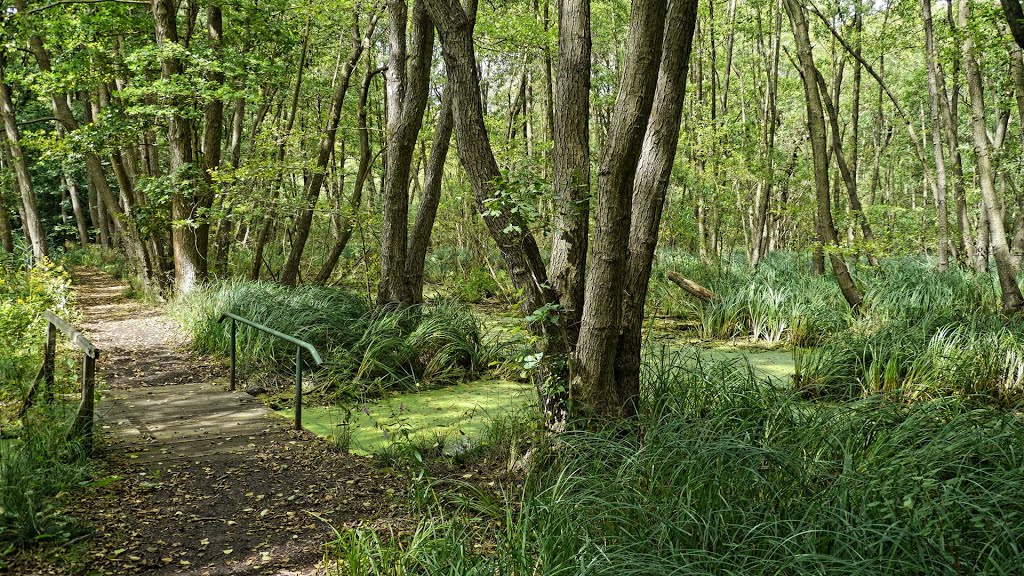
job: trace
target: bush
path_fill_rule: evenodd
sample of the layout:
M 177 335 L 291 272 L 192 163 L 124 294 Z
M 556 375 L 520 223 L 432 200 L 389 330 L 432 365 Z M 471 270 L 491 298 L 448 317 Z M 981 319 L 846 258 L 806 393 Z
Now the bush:
M 92 468 L 80 443 L 67 441 L 66 436 L 74 416 L 74 406 L 68 405 L 34 407 L 16 439 L 0 439 L 0 541 L 15 546 L 22 546 L 47 539 L 67 539 L 80 529 L 74 520 L 65 516 L 57 506 L 59 495 L 80 487 L 90 476 Z
M 797 254 L 773 253 L 754 270 L 743 261 L 725 260 L 720 267 L 709 266 L 690 256 L 669 253 L 660 255 L 652 284 L 652 303 L 675 315 L 695 320 L 698 334 L 703 338 L 727 339 L 747 337 L 772 343 L 788 343 L 801 346 L 814 345 L 824 335 L 843 330 L 852 322 L 853 317 L 834 280 L 830 278 L 811 275 L 807 258 Z M 708 302 L 698 302 L 663 278 L 667 270 L 673 270 L 707 287 L 717 294 L 718 299 Z
M 11 259 L 0 259 L 0 341 L 3 345 L 0 349 L 0 408 L 0 427 L 16 408 L 41 363 L 43 346 L 45 342 L 46 326 L 43 314 L 48 309 L 73 322 L 76 317 L 75 303 L 69 276 L 62 268 L 47 260 L 30 267 L 21 262 Z

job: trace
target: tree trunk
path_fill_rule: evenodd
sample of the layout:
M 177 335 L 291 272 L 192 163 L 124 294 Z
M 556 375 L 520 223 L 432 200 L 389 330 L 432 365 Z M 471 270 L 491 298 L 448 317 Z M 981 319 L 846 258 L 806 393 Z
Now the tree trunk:
M 290 111 L 287 116 L 285 131 L 279 138 L 277 161 L 278 163 L 277 186 L 272 190 L 269 203 L 273 204 L 280 192 L 284 181 L 284 161 L 287 144 L 292 131 L 297 114 L 300 93 L 307 61 L 312 14 L 309 15 L 306 22 L 296 75 L 295 88 L 292 95 Z M 254 248 L 250 276 L 250 280 L 258 280 L 263 266 L 263 252 L 272 232 L 276 215 L 269 214 L 264 216 L 258 232 Z M 267 210 L 273 210 L 272 205 Z
M 10 211 L 7 205 L 5 190 L 0 190 L 0 243 L 5 254 L 14 254 L 14 246 L 13 235 L 10 218 Z
M 629 412 L 617 390 L 615 370 L 616 349 L 623 309 L 622 278 L 625 274 L 634 181 L 657 85 L 665 20 L 666 3 L 662 0 L 635 0 L 632 6 L 626 52 L 629 56 L 625 62 L 608 136 L 600 163 L 594 220 L 595 228 L 592 265 L 586 282 L 582 323 L 573 361 L 570 388 L 572 396 L 597 417 L 619 416 Z
M 827 245 L 830 250 L 829 257 L 842 294 L 852 309 L 858 310 L 862 302 L 863 297 L 850 274 L 842 255 L 837 252 L 838 244 L 831 212 L 829 188 L 828 159 L 825 123 L 812 53 L 808 27 L 806 10 L 799 0 L 786 0 L 786 7 L 792 26 L 800 64 L 800 71 L 804 87 L 807 122 L 810 138 L 814 168 L 814 177 L 817 202 L 817 222 L 822 245 Z
M 193 141 L 193 127 L 177 97 L 172 97 L 168 103 L 173 109 L 168 118 L 167 137 L 169 156 L 169 172 L 174 185 L 171 201 L 172 233 L 172 247 L 174 255 L 175 287 L 179 293 L 188 293 L 205 280 L 207 272 L 206 254 L 201 253 L 200 248 L 206 246 L 208 241 L 200 238 L 203 232 L 198 225 L 205 216 L 198 213 L 201 203 L 197 193 L 194 174 Z M 152 8 L 155 24 L 156 41 L 159 46 L 178 44 L 176 5 L 172 0 L 152 0 Z M 167 83 L 184 73 L 181 57 L 171 55 L 161 59 L 161 79 Z
M 16 186 L 20 196 L 24 212 L 23 224 L 32 248 L 33 257 L 37 262 L 46 258 L 48 254 L 46 235 L 41 222 L 33 190 L 32 182 L 25 156 L 20 144 L 20 137 L 10 88 L 6 81 L 7 54 L 5 48 L 0 50 L 0 113 L 8 143 L 11 164 L 14 171 Z
M 228 257 L 230 252 L 232 233 L 232 223 L 231 212 L 232 204 L 225 198 L 225 213 L 218 228 L 214 268 L 220 273 L 228 276 Z M 246 105 L 246 97 L 238 97 L 235 101 L 232 116 L 230 154 L 230 164 L 233 171 L 238 169 L 241 159 L 241 146 L 244 124 Z
M 425 261 L 431 235 L 441 196 L 441 185 L 453 130 L 452 105 L 451 91 L 446 87 L 443 92 L 441 105 L 434 128 L 434 137 L 427 163 L 425 181 L 419 208 L 410 238 L 406 266 L 406 279 L 412 303 L 422 303 Z
M 693 38 L 697 16 L 698 0 L 669 0 L 665 20 L 662 54 L 654 100 L 633 185 L 626 273 L 620 288 L 622 292 L 622 315 L 620 332 L 616 346 L 615 370 L 618 402 L 627 416 L 635 416 L 639 411 L 641 350 L 643 319 L 653 260 L 658 238 L 662 213 L 677 148 Z
M 971 33 L 967 28 L 970 7 L 968 0 L 959 0 L 959 27 L 963 32 L 962 52 L 970 98 L 972 131 L 977 170 L 992 248 L 1002 293 L 1002 307 L 1005 312 L 1014 312 L 1020 309 L 1024 302 L 1018 285 L 1007 242 L 1002 212 L 995 188 L 994 179 L 995 175 L 990 156 L 990 144 L 986 129 L 985 108 L 980 68 L 974 54 L 974 45 Z
M 923 20 L 931 118 L 931 129 L 936 176 L 937 191 L 936 198 L 939 234 L 938 245 L 938 270 L 943 271 L 948 268 L 949 239 L 947 205 L 947 177 L 940 116 L 939 89 L 937 78 L 937 59 L 934 42 L 931 7 L 931 0 L 921 0 L 922 16 Z
M 342 109 L 352 73 L 369 41 L 376 26 L 377 13 L 374 13 L 364 35 L 360 37 L 357 30 L 354 35 L 355 42 L 341 71 L 332 101 L 328 123 L 319 141 L 315 168 L 306 189 L 304 204 L 296 220 L 290 252 L 281 274 L 281 284 L 297 285 L 302 255 L 309 235 L 315 208 L 327 174 L 327 168 L 333 152 Z
M 377 302 L 379 306 L 411 303 L 413 298 L 405 277 L 408 241 L 409 179 L 418 134 L 421 127 L 429 89 L 429 77 L 433 43 L 432 22 L 421 0 L 413 6 L 411 40 L 407 47 L 406 34 L 406 0 L 389 0 L 388 7 L 391 20 L 389 39 L 390 52 L 388 70 L 386 74 L 388 89 L 387 153 L 385 163 L 384 199 L 380 257 L 381 271 Z M 412 54 L 407 56 L 407 48 Z
M 555 94 L 557 104 L 553 120 L 553 189 L 555 208 L 550 264 L 550 280 L 559 298 L 570 347 L 574 346 L 578 335 L 583 307 L 590 207 L 590 131 L 591 45 L 590 0 L 562 0 L 559 13 L 559 45 Z
M 197 232 L 198 251 L 205 263 L 209 257 L 209 242 L 211 226 L 208 214 L 214 202 L 214 189 L 213 174 L 220 168 L 224 109 L 223 99 L 215 96 L 205 105 L 202 144 L 201 184 L 198 200 L 199 209 L 207 214 L 199 221 Z M 221 58 L 221 46 L 223 34 L 222 8 L 219 0 L 210 0 L 207 6 L 207 36 L 212 55 L 215 60 L 214 69 L 209 74 L 207 79 L 213 89 L 222 88 L 226 76 L 218 68 Z

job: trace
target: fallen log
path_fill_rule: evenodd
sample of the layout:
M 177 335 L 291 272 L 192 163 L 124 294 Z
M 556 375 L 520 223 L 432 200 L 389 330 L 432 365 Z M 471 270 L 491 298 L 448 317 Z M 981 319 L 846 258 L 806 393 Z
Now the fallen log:
M 695 298 L 704 302 L 711 302 L 719 299 L 717 294 L 700 284 L 689 279 L 674 271 L 667 271 L 666 276 L 669 280 L 681 288 L 686 292 Z

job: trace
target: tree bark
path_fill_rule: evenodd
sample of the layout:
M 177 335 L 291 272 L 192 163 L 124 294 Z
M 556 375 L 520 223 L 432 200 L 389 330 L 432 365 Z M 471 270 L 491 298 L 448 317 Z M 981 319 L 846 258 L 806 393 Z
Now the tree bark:
M 441 196 L 441 186 L 446 158 L 449 150 L 453 127 L 451 91 L 446 87 L 443 92 L 441 105 L 434 128 L 434 136 L 426 168 L 426 176 L 419 208 L 409 241 L 408 255 L 406 261 L 406 279 L 412 303 L 423 303 L 424 266 L 430 239 Z
M 938 267 L 940 271 L 948 269 L 949 239 L 947 205 L 947 176 L 941 126 L 939 98 L 939 86 L 937 78 L 937 58 L 934 41 L 931 6 L 932 0 L 921 0 L 922 15 L 924 32 L 931 120 L 931 130 L 936 176 L 937 192 L 936 197 L 939 234 L 938 245 Z
M 177 97 L 171 97 L 167 104 L 173 108 L 168 117 L 167 136 L 170 175 L 174 185 L 171 201 L 172 233 L 172 249 L 174 254 L 175 288 L 179 293 L 188 293 L 205 280 L 207 272 L 206 256 L 199 249 L 209 242 L 200 238 L 203 232 L 198 225 L 205 216 L 198 213 L 202 203 L 197 195 L 193 151 L 193 128 L 192 123 L 181 108 L 181 103 Z M 152 8 L 155 24 L 156 41 L 159 46 L 178 44 L 176 5 L 173 0 L 152 0 Z M 177 56 L 167 56 L 161 60 L 161 79 L 168 82 L 184 73 L 182 59 Z
M 8 143 L 11 164 L 14 171 L 16 186 L 20 196 L 23 209 L 23 225 L 32 248 L 33 258 L 38 262 L 46 258 L 48 254 L 46 234 L 41 222 L 34 194 L 32 182 L 26 158 L 20 144 L 20 135 L 15 114 L 11 90 L 6 80 L 7 55 L 5 48 L 0 50 L 0 113 Z
M 592 265 L 587 277 L 580 334 L 573 357 L 570 392 L 594 416 L 607 417 L 623 416 L 628 411 L 617 389 L 615 373 L 616 346 L 621 325 L 623 294 L 620 282 L 625 273 L 634 181 L 657 85 L 665 20 L 666 4 L 664 0 L 635 0 L 632 6 L 624 67 L 607 140 L 600 163 L 594 220 L 595 228 Z
M 805 96 L 807 122 L 813 157 L 815 187 L 817 200 L 817 223 L 822 243 L 831 249 L 828 255 L 841 292 L 852 309 L 857 310 L 863 301 L 863 297 L 850 274 L 842 255 L 836 252 L 838 242 L 831 212 L 831 203 L 829 191 L 829 166 L 824 115 L 814 65 L 808 28 L 806 8 L 802 5 L 800 0 L 786 0 L 786 9 L 792 25 L 799 61 Z
M 407 47 L 406 30 L 406 0 L 389 0 L 388 7 L 391 20 L 389 39 L 390 52 L 388 70 L 386 74 L 388 89 L 387 153 L 385 163 L 384 199 L 380 258 L 381 272 L 377 301 L 378 306 L 393 304 L 409 305 L 413 299 L 405 277 L 408 241 L 409 181 L 417 137 L 420 130 L 428 96 L 430 66 L 434 39 L 431 20 L 421 0 L 413 6 L 411 39 Z
M 990 238 L 992 253 L 996 264 L 1002 295 L 1001 299 L 1004 312 L 1016 312 L 1024 303 L 1014 271 L 1007 241 L 1002 212 L 995 188 L 995 173 L 992 165 L 990 144 L 986 128 L 984 97 L 980 69 L 974 54 L 974 45 L 971 33 L 967 28 L 970 7 L 968 0 L 959 0 L 959 27 L 963 32 L 962 52 L 971 108 L 971 124 L 977 171 Z
M 654 255 L 659 235 L 661 219 L 678 142 L 692 45 L 697 16 L 698 0 L 669 0 L 665 20 L 662 54 L 654 100 L 633 185 L 626 271 L 622 284 L 622 315 L 620 333 L 616 344 L 615 373 L 619 405 L 626 416 L 635 416 L 639 411 L 641 350 L 644 313 Z
M 561 0 L 559 14 L 559 45 L 555 94 L 557 104 L 553 120 L 553 189 L 555 208 L 550 264 L 550 280 L 559 297 L 570 347 L 575 345 L 582 313 L 586 272 L 590 202 L 590 133 L 591 45 L 590 0 Z
M 223 126 L 224 102 L 220 97 L 212 97 L 205 106 L 202 142 L 201 184 L 198 199 L 199 210 L 205 213 L 198 223 L 197 235 L 198 251 L 204 262 L 209 260 L 209 243 L 211 226 L 209 212 L 214 202 L 214 188 L 213 175 L 220 168 Z M 209 0 L 207 7 L 207 38 L 213 57 L 217 62 L 207 78 L 211 86 L 215 89 L 222 87 L 226 77 L 218 66 L 221 57 L 221 46 L 223 34 L 223 21 L 220 0 Z
M 383 71 L 383 67 L 371 71 L 369 58 L 367 64 L 367 72 L 364 76 L 357 106 L 357 123 L 360 145 L 360 158 L 352 193 L 349 198 L 349 212 L 342 215 L 339 225 L 339 234 L 315 280 L 316 284 L 326 284 L 330 278 L 342 253 L 349 242 L 353 231 L 352 220 L 358 217 L 358 211 L 361 205 L 363 190 L 368 179 L 372 179 L 369 173 L 372 158 L 367 121 L 366 105 L 372 78 Z

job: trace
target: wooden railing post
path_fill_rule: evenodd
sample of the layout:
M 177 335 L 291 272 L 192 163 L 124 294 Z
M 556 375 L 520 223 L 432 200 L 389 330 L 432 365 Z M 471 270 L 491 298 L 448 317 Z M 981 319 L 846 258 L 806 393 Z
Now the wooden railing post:
M 95 389 L 95 374 L 96 358 L 84 353 L 83 358 L 82 389 L 82 399 L 71 430 L 71 438 L 80 440 L 86 453 L 91 453 L 93 440 L 94 401 Z
M 54 324 L 48 321 L 45 346 L 44 350 L 43 373 L 43 382 L 44 388 L 42 396 L 44 402 L 51 402 L 54 395 L 55 379 L 54 375 L 55 371 L 56 336 L 57 328 Z

